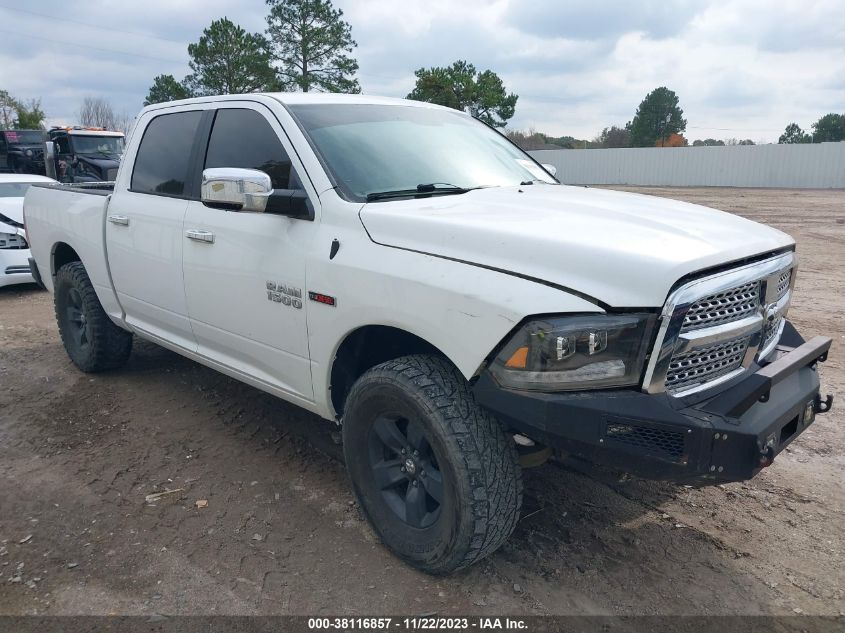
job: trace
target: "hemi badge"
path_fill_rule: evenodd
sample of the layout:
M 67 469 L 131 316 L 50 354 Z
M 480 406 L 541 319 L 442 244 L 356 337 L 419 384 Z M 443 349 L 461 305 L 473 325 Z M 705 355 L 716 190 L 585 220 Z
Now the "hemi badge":
M 336 306 L 336 301 L 335 297 L 315 292 L 309 291 L 308 295 L 310 300 L 318 302 L 327 305 L 332 306 Z

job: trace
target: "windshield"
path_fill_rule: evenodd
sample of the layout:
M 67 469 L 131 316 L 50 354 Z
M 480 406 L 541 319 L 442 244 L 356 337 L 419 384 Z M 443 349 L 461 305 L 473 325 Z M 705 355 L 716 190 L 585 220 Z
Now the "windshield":
M 105 137 L 74 135 L 72 141 L 74 152 L 80 154 L 101 154 L 118 155 L 123 152 L 124 140 L 122 137 Z
M 374 193 L 415 189 L 420 185 L 433 184 L 467 189 L 492 186 L 512 186 L 531 181 L 555 183 L 554 179 L 526 154 L 487 126 L 458 112 L 424 107 L 362 104 L 298 104 L 289 107 L 346 198 L 362 201 Z
M 42 143 L 45 139 L 45 135 L 43 132 L 35 130 L 26 130 L 22 131 L 9 131 L 5 132 L 5 137 L 8 143 L 13 144 L 37 144 Z
M 24 197 L 27 190 L 31 185 L 31 183 L 0 183 L 0 198 L 7 198 Z

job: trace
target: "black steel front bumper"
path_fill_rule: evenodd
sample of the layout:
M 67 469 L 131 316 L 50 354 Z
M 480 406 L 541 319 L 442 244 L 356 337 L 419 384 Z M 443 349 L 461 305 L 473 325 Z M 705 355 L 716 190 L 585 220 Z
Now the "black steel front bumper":
M 540 393 L 503 389 L 488 372 L 483 373 L 473 388 L 476 400 L 510 428 L 542 443 L 597 464 L 609 465 L 646 478 L 702 483 L 746 480 L 754 476 L 814 421 L 815 415 L 830 410 L 832 397 L 821 400 L 816 364 L 826 360 L 832 339 L 821 336 L 805 342 L 789 323 L 781 341 L 781 357 L 720 392 L 694 403 L 662 394 L 651 394 L 630 390 L 558 393 Z

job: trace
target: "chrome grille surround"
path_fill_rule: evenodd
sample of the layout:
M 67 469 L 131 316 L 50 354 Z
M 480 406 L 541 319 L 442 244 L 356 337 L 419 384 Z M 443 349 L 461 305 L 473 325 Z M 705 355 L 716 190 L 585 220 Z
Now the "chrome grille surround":
M 679 287 L 671 293 L 663 309 L 657 339 L 646 370 L 643 389 L 650 393 L 666 392 L 675 397 L 686 396 L 715 386 L 743 373 L 755 362 L 766 359 L 775 348 L 783 330 L 795 280 L 795 255 L 791 252 L 772 258 L 691 281 Z

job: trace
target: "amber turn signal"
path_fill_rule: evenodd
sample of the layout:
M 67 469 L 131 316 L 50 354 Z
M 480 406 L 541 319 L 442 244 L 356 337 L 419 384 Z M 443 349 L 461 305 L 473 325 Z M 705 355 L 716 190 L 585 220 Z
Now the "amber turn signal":
M 508 360 L 506 363 L 506 367 L 511 368 L 525 368 L 527 364 L 528 348 L 526 345 L 517 349 Z

